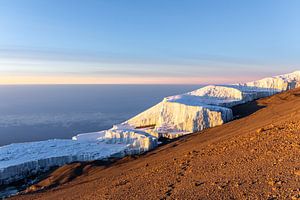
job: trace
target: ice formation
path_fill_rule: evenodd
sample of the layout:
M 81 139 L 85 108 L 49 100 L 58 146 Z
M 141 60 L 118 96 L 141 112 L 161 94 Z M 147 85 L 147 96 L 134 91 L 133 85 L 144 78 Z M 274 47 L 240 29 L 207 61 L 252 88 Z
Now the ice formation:
M 106 143 L 107 144 L 126 144 L 127 148 L 125 152 L 126 155 L 139 154 L 150 150 L 156 147 L 157 145 L 157 138 L 152 136 L 148 133 L 142 130 L 135 129 L 135 128 L 127 124 L 123 123 L 124 124 L 115 125 L 110 129 L 108 130 L 91 133 L 80 134 L 73 137 L 72 139 L 76 141 L 90 142 L 97 141 L 101 141 Z
M 203 129 L 220 125 L 229 121 L 233 118 L 231 107 L 240 104 L 264 97 L 293 88 L 298 87 L 300 83 L 300 70 L 292 73 L 263 79 L 256 81 L 245 83 L 226 85 L 211 85 L 184 94 L 172 96 L 164 98 L 161 102 L 154 106 L 121 124 L 114 125 L 111 129 L 97 132 L 80 134 L 73 137 L 72 140 L 53 140 L 15 144 L 0 147 L 0 184 L 9 183 L 47 169 L 53 166 L 60 166 L 75 161 L 82 161 L 102 159 L 114 156 L 120 157 L 132 154 L 139 154 L 150 150 L 158 146 L 158 137 L 165 137 L 174 138 L 186 134 L 203 130 Z
M 33 174 L 44 171 L 49 170 L 50 167 L 59 166 L 75 161 L 81 161 L 96 160 L 114 156 L 122 156 L 127 148 L 126 144 L 106 144 L 105 142 L 93 141 L 88 142 L 84 141 L 67 140 L 55 139 L 56 140 L 51 140 L 35 142 L 13 144 L 0 147 L 0 184 L 7 184 Z
M 55 166 L 59 166 L 76 161 L 83 161 L 98 160 L 113 157 L 123 157 L 127 155 L 139 154 L 151 150 L 157 146 L 157 138 L 152 136 L 141 130 L 137 130 L 128 125 L 116 125 L 111 129 L 98 132 L 81 134 L 74 136 L 71 141 L 67 139 L 63 140 L 59 139 L 35 142 L 22 143 L 18 143 L 0 147 L 0 184 L 7 184 L 31 175 L 46 171 Z
M 144 130 L 157 137 L 164 136 L 173 138 L 181 135 L 203 130 L 203 129 L 220 125 L 231 120 L 233 117 L 231 107 L 240 104 L 245 103 L 260 98 L 269 96 L 274 94 L 280 92 L 298 87 L 300 83 L 300 70 L 292 73 L 273 77 L 266 78 L 256 81 L 245 83 L 226 85 L 211 85 L 183 94 L 164 98 L 164 100 L 151 108 L 128 120 L 126 123 L 137 128 L 144 127 Z

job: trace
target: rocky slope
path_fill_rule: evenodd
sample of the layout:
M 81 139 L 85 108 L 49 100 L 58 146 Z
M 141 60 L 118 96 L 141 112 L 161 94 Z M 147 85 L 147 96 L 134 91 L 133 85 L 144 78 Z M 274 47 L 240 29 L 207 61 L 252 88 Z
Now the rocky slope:
M 199 134 L 195 133 L 181 138 L 169 144 L 160 147 L 141 156 L 123 158 L 111 164 L 103 163 L 76 163 L 67 165 L 55 171 L 42 181 L 28 189 L 29 194 L 17 196 L 11 199 L 129 199 L 300 199 L 300 193 L 300 94 L 300 88 L 249 103 L 233 107 L 233 113 L 241 116 L 253 113 L 246 117 L 235 120 L 223 125 L 205 130 Z M 54 186 L 59 186 L 37 193 L 29 193 L 31 191 Z

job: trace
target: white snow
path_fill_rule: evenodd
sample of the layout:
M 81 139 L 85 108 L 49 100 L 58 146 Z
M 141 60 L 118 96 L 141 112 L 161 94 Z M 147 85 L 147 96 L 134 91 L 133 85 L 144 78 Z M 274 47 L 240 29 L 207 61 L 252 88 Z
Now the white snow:
M 232 112 L 230 108 L 236 105 L 248 102 L 260 98 L 269 96 L 273 94 L 297 87 L 300 82 L 300 70 L 292 73 L 273 77 L 265 78 L 257 81 L 228 85 L 210 85 L 184 94 L 167 97 L 161 102 L 151 108 L 132 118 L 125 122 L 132 126 L 139 127 L 144 127 L 151 126 L 151 128 L 145 129 L 143 130 L 157 137 L 166 136 L 173 138 L 181 135 L 203 130 L 203 129 L 220 125 L 232 119 Z
M 81 141 L 54 139 L 56 140 L 51 140 L 35 142 L 22 143 L 18 143 L 0 147 L 0 184 L 6 184 L 41 171 L 45 171 L 54 166 L 60 166 L 75 161 L 83 161 L 103 159 L 112 156 L 123 156 L 123 152 L 127 149 L 127 144 L 107 144 L 103 142 L 94 141 L 86 142 Z
M 130 126 L 125 124 L 123 125 L 117 125 L 108 130 L 90 133 L 76 135 L 70 140 L 67 139 L 63 140 L 59 139 L 35 142 L 22 143 L 18 143 L 0 147 L 0 184 L 7 184 L 25 177 L 29 175 L 33 175 L 40 172 L 49 170 L 50 167 L 59 166 L 76 161 L 81 161 L 98 160 L 110 157 L 123 157 L 126 155 L 139 154 L 151 150 L 157 146 L 157 138 L 152 136 L 141 130 L 136 130 Z
M 15 144 L 0 147 L 0 183 L 9 183 L 41 171 L 45 171 L 53 166 L 58 166 L 75 161 L 82 161 L 102 159 L 113 156 L 117 156 L 121 157 L 126 155 L 139 154 L 150 150 L 154 148 L 158 145 L 158 137 L 164 137 L 173 138 L 194 132 L 200 131 L 207 128 L 217 126 L 232 120 L 233 116 L 231 108 L 233 106 L 260 98 L 272 95 L 279 92 L 298 87 L 300 82 L 300 70 L 292 73 L 273 77 L 265 78 L 257 81 L 228 85 L 211 85 L 187 93 L 164 98 L 161 102 L 132 118 L 120 124 L 115 125 L 110 129 L 97 132 L 80 134 L 73 137 L 72 140 L 53 140 Z
M 104 159 L 110 157 L 123 157 L 126 155 L 139 154 L 151 150 L 157 146 L 157 138 L 152 136 L 141 130 L 137 130 L 125 124 L 116 126 L 109 130 L 76 135 L 70 140 L 67 139 L 63 140 L 59 139 L 35 142 L 22 143 L 18 143 L 0 147 L 0 184 L 7 184 L 12 182 L 37 173 L 49 170 L 50 167 L 59 166 L 76 161 L 87 161 Z
M 98 132 L 85 133 L 79 134 L 77 135 L 72 137 L 72 140 L 85 141 L 91 141 L 102 140 L 104 138 L 106 131 L 100 131 Z

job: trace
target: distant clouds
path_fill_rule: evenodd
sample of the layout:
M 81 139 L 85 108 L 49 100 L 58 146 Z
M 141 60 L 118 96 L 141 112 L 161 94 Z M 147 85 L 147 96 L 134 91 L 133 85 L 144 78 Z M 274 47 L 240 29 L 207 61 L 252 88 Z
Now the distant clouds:
M 61 126 L 68 127 L 76 123 L 88 122 L 91 123 L 101 123 L 102 126 L 110 126 L 115 123 L 118 122 L 129 116 L 122 114 L 116 115 L 105 113 L 96 112 L 94 113 L 63 113 L 49 114 L 45 113 L 37 114 L 30 114 L 4 115 L 0 115 L 0 128 L 10 127 L 25 126 L 48 125 L 56 125 Z
M 50 50 L 19 47 L 0 48 L 0 84 L 194 84 L 227 83 L 238 82 L 255 79 L 258 74 L 253 69 L 257 69 L 266 64 L 251 60 L 246 60 L 221 56 L 206 55 L 190 56 L 159 56 L 155 57 L 134 55 L 124 55 L 109 53 L 93 53 L 58 49 L 54 50 Z M 267 70 L 260 70 L 260 77 L 273 75 Z M 273 70 L 274 75 L 277 73 Z

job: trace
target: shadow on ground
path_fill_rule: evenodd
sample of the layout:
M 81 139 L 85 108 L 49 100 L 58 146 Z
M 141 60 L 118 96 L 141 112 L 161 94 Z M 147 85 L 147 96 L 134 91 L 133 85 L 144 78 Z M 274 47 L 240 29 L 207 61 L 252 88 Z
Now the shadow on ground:
M 261 109 L 267 107 L 263 105 L 260 105 L 256 100 L 254 101 L 253 101 L 239 105 L 232 107 L 232 108 L 234 119 L 239 119 L 250 115 L 256 112 Z

